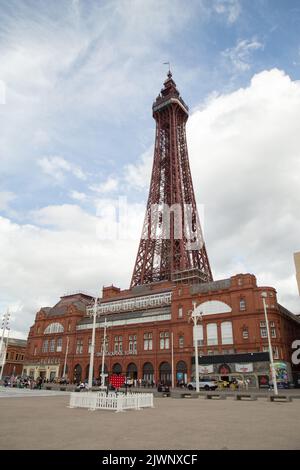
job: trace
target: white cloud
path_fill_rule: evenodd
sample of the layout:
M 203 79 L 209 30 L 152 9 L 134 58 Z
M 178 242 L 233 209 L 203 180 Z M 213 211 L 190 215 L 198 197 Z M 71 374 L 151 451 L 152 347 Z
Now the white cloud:
M 154 80 L 158 77 L 157 71 L 162 69 L 160 57 L 166 42 L 186 26 L 196 7 L 183 9 L 181 0 L 172 0 L 172 9 L 167 1 L 155 0 L 144 2 L 138 0 L 99 2 L 92 2 L 87 9 L 80 1 L 60 2 L 60 16 L 55 4 L 40 5 L 38 9 L 27 3 L 10 0 L 10 7 L 1 9 L 1 26 L 3 30 L 0 43 L 1 67 L 1 81 L 6 84 L 6 102 L 0 117 L 0 147 L 1 151 L 0 168 L 12 174 L 25 172 L 39 155 L 47 155 L 49 141 L 57 150 L 66 143 L 82 154 L 86 149 L 85 125 L 88 132 L 98 119 L 101 123 L 121 122 L 128 119 L 152 92 Z
M 70 205 L 46 207 L 33 214 L 34 223 L 27 225 L 16 224 L 6 218 L 0 217 L 0 274 L 1 296 L 0 311 L 10 306 L 14 314 L 14 321 L 10 322 L 14 331 L 28 331 L 29 326 L 33 323 L 36 311 L 43 306 L 50 306 L 56 303 L 60 295 L 73 291 L 79 290 L 94 294 L 99 293 L 103 286 L 113 282 L 122 286 L 128 287 L 137 247 L 137 240 L 106 240 L 100 239 L 99 234 L 101 227 L 107 225 L 109 221 L 88 214 L 77 206 Z
M 241 6 L 239 0 L 214 0 L 213 5 L 213 9 L 217 14 L 221 15 L 225 15 L 229 24 L 231 24 L 235 23 L 239 16 L 241 11 Z
M 0 194 L 0 210 L 3 211 L 8 209 L 9 207 L 10 202 L 14 200 L 16 197 L 17 196 L 13 193 L 9 191 L 1 191 Z
M 292 81 L 284 72 L 276 69 L 262 72 L 254 76 L 249 86 L 211 100 L 206 108 L 197 110 L 191 117 L 188 123 L 188 137 L 191 165 L 198 201 L 205 203 L 206 225 L 206 235 L 212 268 L 219 278 L 240 270 L 256 274 L 260 283 L 269 283 L 278 288 L 280 298 L 292 308 L 300 311 L 299 298 L 295 295 L 296 289 L 293 261 L 293 252 L 299 249 L 300 220 L 299 216 L 300 198 L 300 128 L 300 83 Z
M 61 183 L 64 179 L 66 173 L 71 173 L 77 178 L 81 180 L 86 180 L 87 177 L 81 169 L 81 168 L 69 162 L 63 158 L 58 156 L 54 156 L 50 157 L 44 157 L 38 160 L 38 164 L 44 173 L 52 177 L 56 181 Z
M 149 187 L 150 181 L 150 176 L 153 160 L 153 155 L 154 147 L 151 146 L 148 150 L 143 153 L 140 158 L 136 164 L 130 164 L 125 167 L 124 172 L 124 179 L 128 186 L 135 189 L 142 190 Z
M 74 190 L 73 189 L 70 193 L 70 197 L 75 200 L 81 201 L 81 202 L 86 200 L 87 199 L 87 195 L 84 193 Z
M 93 185 L 89 186 L 89 189 L 95 192 L 100 193 L 108 193 L 113 192 L 117 190 L 119 186 L 119 182 L 117 178 L 112 177 L 108 177 L 106 181 L 97 185 Z
M 238 40 L 236 45 L 232 48 L 228 48 L 222 52 L 222 56 L 229 61 L 230 65 L 232 66 L 234 70 L 242 72 L 249 70 L 251 66 L 251 53 L 264 47 L 263 43 L 254 38 L 250 40 L 246 39 Z

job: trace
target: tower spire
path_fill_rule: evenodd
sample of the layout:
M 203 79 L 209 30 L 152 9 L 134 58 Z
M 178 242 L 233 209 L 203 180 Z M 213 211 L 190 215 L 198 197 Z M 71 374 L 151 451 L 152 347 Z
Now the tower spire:
M 197 270 L 199 282 L 207 282 L 212 280 L 212 275 L 207 255 L 197 210 L 189 163 L 186 139 L 186 124 L 188 117 L 188 107 L 181 97 L 173 78 L 170 69 L 160 93 L 153 104 L 153 116 L 156 122 L 156 131 L 154 157 L 149 194 L 143 228 L 135 265 L 131 282 L 131 287 L 138 285 L 164 280 L 172 280 L 175 273 L 188 270 Z

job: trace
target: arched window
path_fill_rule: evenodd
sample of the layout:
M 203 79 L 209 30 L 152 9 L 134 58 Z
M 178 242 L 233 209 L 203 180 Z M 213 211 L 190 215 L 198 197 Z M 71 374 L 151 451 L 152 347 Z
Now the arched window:
M 44 334 L 62 333 L 64 332 L 64 328 L 63 327 L 60 323 L 56 322 L 48 325 L 44 331 Z
M 231 321 L 226 321 L 228 322 L 222 322 L 221 325 L 221 332 L 222 344 L 233 344 L 233 340 L 232 323 Z
M 112 368 L 112 370 L 113 374 L 117 374 L 118 375 L 122 373 L 122 367 L 119 363 L 115 363 Z
M 208 324 L 207 325 L 207 344 L 210 345 L 217 345 L 218 343 L 218 339 L 217 324 L 215 323 L 210 323 Z

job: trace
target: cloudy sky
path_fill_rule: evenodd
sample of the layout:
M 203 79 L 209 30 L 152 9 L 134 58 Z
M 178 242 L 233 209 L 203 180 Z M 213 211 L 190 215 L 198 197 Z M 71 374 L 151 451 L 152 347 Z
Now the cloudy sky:
M 162 86 L 167 70 L 163 62 L 170 61 L 174 79 L 191 111 L 188 126 L 188 145 L 195 189 L 214 278 L 219 279 L 242 272 L 254 272 L 260 285 L 273 285 L 278 291 L 279 301 L 294 312 L 300 312 L 300 302 L 296 286 L 293 252 L 300 249 L 300 81 L 300 6 L 298 0 L 177 0 L 75 0 L 29 1 L 0 0 L 0 313 L 9 306 L 13 312 L 12 327 L 15 335 L 25 337 L 37 311 L 42 306 L 51 306 L 64 294 L 80 290 L 95 295 L 105 285 L 113 284 L 128 288 L 137 250 L 149 182 L 155 128 L 151 112 L 152 103 Z

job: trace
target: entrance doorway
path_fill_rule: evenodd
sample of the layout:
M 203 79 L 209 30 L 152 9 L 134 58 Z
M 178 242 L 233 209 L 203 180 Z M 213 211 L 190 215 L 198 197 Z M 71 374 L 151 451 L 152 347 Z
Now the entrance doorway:
M 176 366 L 176 385 L 178 386 L 182 386 L 185 384 L 187 384 L 187 366 L 186 362 L 182 361 L 179 361 Z
M 135 363 L 131 363 L 127 366 L 126 377 L 131 379 L 133 380 L 137 379 L 138 375 L 137 367 Z
M 172 371 L 171 366 L 168 362 L 164 362 L 160 364 L 159 369 L 159 380 L 161 384 L 167 385 L 171 385 L 172 383 Z
M 82 369 L 80 365 L 81 364 L 77 364 L 74 369 L 74 382 L 76 383 L 80 383 L 82 378 Z
M 50 377 L 49 378 L 50 382 L 53 382 L 56 376 L 56 372 L 55 371 L 51 371 L 50 373 Z
M 153 384 L 154 382 L 154 369 L 152 363 L 148 362 L 146 362 L 143 367 L 143 380 L 148 384 Z

